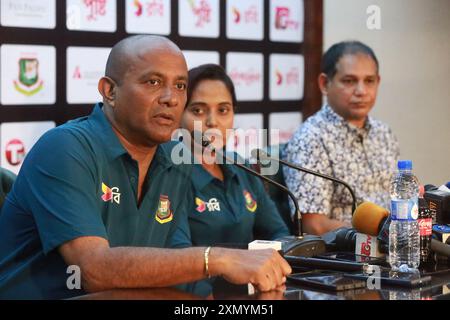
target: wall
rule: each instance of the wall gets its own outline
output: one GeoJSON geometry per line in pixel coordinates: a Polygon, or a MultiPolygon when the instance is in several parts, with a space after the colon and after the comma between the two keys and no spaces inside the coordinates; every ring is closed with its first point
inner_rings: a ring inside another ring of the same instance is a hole
{"type": "Polygon", "coordinates": [[[372,114],[376,118],[387,122],[394,130],[400,142],[402,158],[413,159],[414,170],[422,184],[430,183],[440,185],[450,180],[450,88],[449,84],[450,66],[450,1],[446,0],[324,0],[324,51],[334,43],[342,40],[357,39],[366,43],[374,49],[380,61],[382,79],[377,102],[372,114]],[[381,10],[381,30],[369,30],[366,25],[367,16],[366,10],[369,5],[377,5],[381,10]]]}
{"type": "MultiPolygon", "coordinates": [[[[108,0],[100,1],[66,0],[0,0],[0,165],[17,173],[26,155],[40,136],[54,126],[90,113],[94,103],[101,100],[97,87],[98,80],[104,73],[107,57],[112,46],[121,39],[136,33],[158,34],[169,37],[183,50],[189,67],[205,63],[219,63],[224,66],[235,84],[238,103],[236,122],[250,138],[255,137],[256,130],[269,127],[281,129],[281,136],[286,137],[288,128],[295,128],[301,120],[300,112],[310,115],[314,111],[307,108],[320,105],[320,94],[313,80],[318,72],[322,43],[322,0],[155,0],[108,0]]],[[[241,135],[230,145],[247,158],[252,148],[241,135]]],[[[264,147],[263,139],[259,139],[258,147],[264,147]]]]}

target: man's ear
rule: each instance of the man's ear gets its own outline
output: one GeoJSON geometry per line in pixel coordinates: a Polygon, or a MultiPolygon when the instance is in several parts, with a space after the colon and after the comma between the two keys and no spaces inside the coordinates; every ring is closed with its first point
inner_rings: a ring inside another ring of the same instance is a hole
{"type": "Polygon", "coordinates": [[[322,94],[326,96],[328,93],[327,86],[329,81],[327,76],[325,73],[321,73],[318,78],[318,85],[320,90],[322,94]]]}
{"type": "Polygon", "coordinates": [[[117,85],[114,80],[106,76],[103,76],[99,81],[98,86],[98,90],[101,95],[102,95],[104,102],[108,103],[111,107],[114,107],[116,96],[117,85]]]}

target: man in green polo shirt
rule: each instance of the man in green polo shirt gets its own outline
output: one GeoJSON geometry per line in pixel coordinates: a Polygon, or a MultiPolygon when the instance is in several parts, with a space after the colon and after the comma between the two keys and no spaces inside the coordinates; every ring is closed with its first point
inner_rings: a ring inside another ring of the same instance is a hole
{"type": "Polygon", "coordinates": [[[90,116],[75,120],[47,132],[36,144],[27,156],[11,192],[5,201],[0,219],[0,298],[60,299],[91,292],[119,288],[161,287],[199,280],[209,276],[222,276],[229,281],[237,284],[252,283],[263,292],[282,286],[291,270],[286,261],[274,250],[258,250],[253,252],[220,248],[165,249],[179,216],[186,214],[185,188],[190,180],[189,166],[174,165],[170,158],[171,144],[160,144],[169,141],[174,129],[178,127],[186,100],[187,69],[185,60],[179,48],[167,38],[145,35],[124,39],[114,46],[108,59],[105,76],[100,79],[98,87],[104,102],[97,104],[90,116]],[[81,288],[67,280],[78,270],[81,276],[81,288]]]}

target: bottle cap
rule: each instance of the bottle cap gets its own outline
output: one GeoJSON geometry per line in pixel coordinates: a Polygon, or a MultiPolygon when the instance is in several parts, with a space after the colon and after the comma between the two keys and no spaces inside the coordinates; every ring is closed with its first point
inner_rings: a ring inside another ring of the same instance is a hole
{"type": "Polygon", "coordinates": [[[398,169],[401,170],[412,170],[412,161],[410,160],[399,160],[398,163],[398,169]]]}

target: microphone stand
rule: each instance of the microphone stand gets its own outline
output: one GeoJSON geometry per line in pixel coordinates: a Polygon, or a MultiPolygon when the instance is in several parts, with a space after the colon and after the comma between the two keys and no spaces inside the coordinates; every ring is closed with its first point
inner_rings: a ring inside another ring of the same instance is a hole
{"type": "MultiPolygon", "coordinates": [[[[296,198],[288,188],[268,178],[249,168],[244,165],[237,162],[225,155],[221,150],[213,149],[217,157],[225,159],[226,163],[234,164],[241,169],[280,188],[289,194],[294,203],[296,210],[296,225],[297,227],[294,236],[283,237],[282,239],[277,239],[283,243],[282,255],[299,256],[311,256],[324,253],[326,249],[325,241],[318,236],[308,235],[304,237],[300,210],[296,198]]],[[[195,143],[199,144],[203,149],[210,147],[211,142],[201,134],[197,134],[197,140],[195,134],[193,134],[195,143]]]]}
{"type": "MultiPolygon", "coordinates": [[[[281,159],[270,157],[267,153],[260,149],[256,149],[256,158],[261,164],[261,160],[265,158],[267,160],[273,161],[277,161],[291,168],[323,178],[343,185],[348,189],[351,195],[352,199],[352,216],[356,208],[356,198],[355,194],[353,190],[348,183],[334,177],[311,170],[289,162],[285,161],[281,159]]],[[[254,152],[251,153],[254,154],[254,152]]]]}
{"type": "Polygon", "coordinates": [[[276,186],[284,191],[288,193],[294,204],[296,212],[295,216],[294,235],[298,238],[303,238],[303,230],[300,211],[298,203],[295,197],[291,191],[286,187],[279,183],[270,179],[265,176],[260,174],[244,165],[236,162],[232,159],[228,157],[223,153],[215,149],[216,154],[224,158],[227,162],[232,163],[238,167],[246,171],[254,176],[258,177],[271,184],[276,186]]]}

